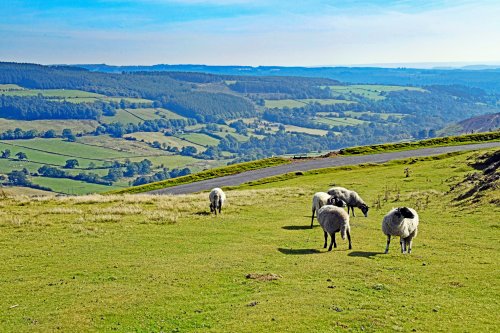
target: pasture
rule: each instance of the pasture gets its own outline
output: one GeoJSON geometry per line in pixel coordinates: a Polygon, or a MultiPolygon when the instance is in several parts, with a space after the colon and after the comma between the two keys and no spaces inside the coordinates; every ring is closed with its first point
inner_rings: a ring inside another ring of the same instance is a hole
{"type": "Polygon", "coordinates": [[[151,100],[139,98],[121,97],[112,97],[96,93],[88,92],[80,90],[62,89],[31,89],[9,84],[0,84],[0,93],[9,96],[16,96],[25,97],[42,95],[44,97],[56,100],[63,100],[74,103],[91,103],[96,101],[111,102],[109,101],[117,102],[124,101],[132,103],[151,104],[151,100]]]}
{"type": "Polygon", "coordinates": [[[366,98],[374,100],[381,100],[386,98],[382,95],[385,93],[397,91],[402,91],[406,90],[413,91],[425,92],[426,90],[418,87],[404,86],[380,85],[349,85],[343,86],[337,85],[335,86],[330,86],[330,89],[334,92],[340,95],[360,95],[366,98]]]}
{"type": "Polygon", "coordinates": [[[313,103],[318,103],[322,105],[345,104],[350,104],[356,102],[346,100],[334,99],[285,99],[281,100],[265,100],[265,108],[286,108],[284,107],[292,108],[300,108],[313,103]]]}
{"type": "Polygon", "coordinates": [[[14,130],[19,128],[25,131],[32,130],[36,130],[40,132],[51,130],[54,130],[59,136],[64,129],[71,129],[74,134],[85,133],[89,133],[95,130],[99,123],[94,120],[33,120],[29,121],[0,118],[0,132],[4,132],[8,130],[14,130]]]}
{"type": "Polygon", "coordinates": [[[125,137],[132,137],[137,140],[152,143],[157,140],[160,144],[164,144],[167,146],[176,147],[180,149],[187,146],[193,146],[199,151],[203,151],[206,149],[204,146],[187,141],[180,138],[176,136],[165,136],[164,133],[158,132],[137,132],[125,135],[125,137]]]}
{"type": "Polygon", "coordinates": [[[179,115],[173,112],[166,109],[160,108],[138,108],[134,109],[130,108],[124,109],[118,109],[114,116],[103,116],[101,120],[102,122],[107,123],[120,122],[124,124],[131,123],[138,124],[147,120],[162,119],[160,118],[169,119],[185,119],[185,117],[179,115]]]}
{"type": "Polygon", "coordinates": [[[228,204],[219,217],[209,216],[207,193],[181,196],[114,195],[55,198],[2,197],[0,259],[4,265],[0,284],[0,327],[7,332],[59,331],[270,332],[317,332],[444,331],[448,332],[495,331],[499,325],[499,242],[498,207],[499,191],[489,192],[477,201],[455,202],[458,192],[447,192],[472,169],[466,164],[478,153],[467,153],[448,157],[393,162],[383,165],[327,169],[274,179],[228,191],[228,204]],[[356,189],[371,207],[368,218],[358,216],[351,219],[353,250],[347,250],[347,243],[337,237],[339,247],[328,253],[323,248],[323,235],[319,225],[310,230],[310,200],[314,192],[328,189],[333,183],[356,189]],[[381,217],[391,208],[402,205],[417,207],[422,220],[411,256],[400,254],[395,240],[388,255],[384,255],[385,237],[380,230],[381,217]],[[406,166],[413,170],[410,178],[403,177],[406,166]]]}
{"type": "Polygon", "coordinates": [[[342,118],[338,117],[316,117],[314,120],[315,122],[332,126],[354,126],[366,123],[366,121],[360,120],[355,118],[347,117],[342,118]]]}

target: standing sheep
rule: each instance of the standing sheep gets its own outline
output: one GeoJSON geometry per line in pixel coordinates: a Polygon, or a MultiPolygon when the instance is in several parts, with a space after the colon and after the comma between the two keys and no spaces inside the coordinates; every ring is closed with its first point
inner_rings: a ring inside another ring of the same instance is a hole
{"type": "Polygon", "coordinates": [[[417,234],[417,230],[419,222],[419,217],[417,213],[414,209],[406,207],[400,207],[391,210],[388,214],[384,216],[382,224],[382,231],[387,237],[387,243],[385,251],[388,254],[391,236],[400,236],[401,252],[406,253],[407,248],[409,253],[411,253],[412,240],[417,234]]]}
{"type": "Polygon", "coordinates": [[[328,204],[337,206],[338,207],[345,207],[345,202],[337,198],[333,197],[327,193],[323,192],[318,192],[314,194],[312,202],[312,208],[311,229],[313,226],[314,216],[316,211],[317,211],[323,206],[328,204]]]}
{"type": "Polygon", "coordinates": [[[324,243],[324,248],[327,248],[328,233],[331,237],[331,242],[328,251],[332,251],[332,244],[336,249],[337,245],[335,239],[335,233],[340,232],[342,239],[348,238],[349,244],[349,249],[352,249],[350,233],[349,214],[342,208],[331,205],[325,205],[318,210],[318,219],[319,223],[323,229],[325,242],[324,243]]]}
{"type": "Polygon", "coordinates": [[[333,187],[327,192],[332,196],[336,197],[346,202],[348,209],[348,214],[351,209],[353,217],[355,217],[354,206],[360,208],[363,213],[365,217],[367,217],[369,208],[365,203],[361,197],[354,191],[341,187],[333,187]]]}
{"type": "Polygon", "coordinates": [[[216,188],[212,189],[209,195],[210,205],[210,211],[216,215],[217,215],[217,209],[220,214],[223,205],[226,199],[226,196],[224,192],[219,188],[216,188]]]}

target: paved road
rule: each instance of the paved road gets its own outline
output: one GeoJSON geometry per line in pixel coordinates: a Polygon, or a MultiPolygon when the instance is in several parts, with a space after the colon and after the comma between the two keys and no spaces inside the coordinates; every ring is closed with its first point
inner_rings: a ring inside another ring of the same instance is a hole
{"type": "Polygon", "coordinates": [[[249,171],[238,174],[186,184],[148,192],[150,194],[184,194],[198,192],[211,189],[215,187],[232,186],[239,185],[251,181],[295,171],[305,171],[322,168],[350,165],[355,165],[365,163],[383,163],[391,160],[442,154],[452,152],[474,150],[484,148],[489,148],[500,147],[500,142],[490,142],[492,143],[475,144],[456,146],[429,148],[371,155],[338,157],[334,158],[322,158],[310,160],[301,160],[288,164],[267,168],[249,171]]]}

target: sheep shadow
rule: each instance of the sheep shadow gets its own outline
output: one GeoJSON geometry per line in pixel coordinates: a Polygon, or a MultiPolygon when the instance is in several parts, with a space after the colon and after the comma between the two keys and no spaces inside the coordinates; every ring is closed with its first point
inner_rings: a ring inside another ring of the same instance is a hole
{"type": "Polygon", "coordinates": [[[212,213],[205,211],[199,211],[193,214],[198,215],[199,215],[203,216],[212,215],[212,213]]]}
{"type": "Polygon", "coordinates": [[[353,251],[348,254],[348,256],[355,257],[362,257],[370,259],[373,259],[376,255],[383,254],[385,253],[381,252],[360,251],[353,251]]]}
{"type": "MultiPolygon", "coordinates": [[[[290,225],[288,226],[283,226],[282,229],[289,230],[304,230],[311,229],[310,225],[290,225]]],[[[313,228],[319,227],[319,225],[313,225],[313,228]]]]}
{"type": "Polygon", "coordinates": [[[296,249],[282,248],[278,248],[278,251],[284,254],[291,255],[299,255],[318,254],[322,252],[316,249],[296,249]]]}

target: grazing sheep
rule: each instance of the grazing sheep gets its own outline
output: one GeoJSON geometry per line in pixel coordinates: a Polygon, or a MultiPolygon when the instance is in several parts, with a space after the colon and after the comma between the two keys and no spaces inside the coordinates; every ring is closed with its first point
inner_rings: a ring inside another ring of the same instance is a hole
{"type": "Polygon", "coordinates": [[[360,208],[363,213],[365,217],[367,217],[369,208],[358,194],[354,191],[341,187],[333,187],[327,192],[332,196],[336,197],[346,202],[348,209],[348,214],[351,209],[353,217],[355,217],[354,206],[360,208]]]}
{"type": "Polygon", "coordinates": [[[217,209],[220,214],[223,205],[226,199],[226,196],[224,192],[219,188],[216,188],[212,189],[209,195],[210,203],[210,211],[216,215],[217,215],[217,209]]]}
{"type": "Polygon", "coordinates": [[[407,248],[409,253],[411,253],[412,240],[417,234],[417,229],[419,222],[419,218],[417,213],[414,209],[406,207],[400,207],[391,210],[388,214],[384,216],[382,224],[382,230],[385,235],[387,235],[387,245],[384,253],[388,253],[391,236],[400,236],[401,250],[402,253],[406,253],[407,248]]]}
{"type": "Polygon", "coordinates": [[[348,238],[349,244],[349,249],[352,249],[350,233],[349,214],[342,208],[331,205],[325,205],[318,210],[318,219],[319,223],[323,229],[325,242],[324,243],[324,248],[327,248],[328,233],[331,237],[331,242],[328,251],[332,251],[332,244],[336,249],[337,245],[335,239],[335,233],[340,232],[342,239],[348,238]]]}
{"type": "Polygon", "coordinates": [[[323,192],[318,192],[314,194],[312,202],[312,208],[311,229],[313,226],[314,216],[316,211],[317,211],[323,206],[329,204],[334,205],[338,207],[345,207],[345,202],[332,196],[327,193],[323,192]]]}

